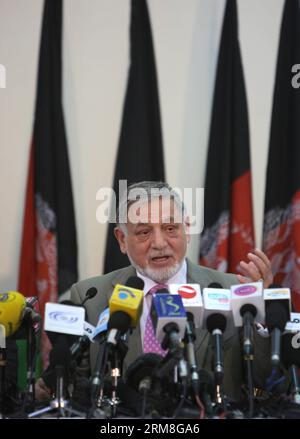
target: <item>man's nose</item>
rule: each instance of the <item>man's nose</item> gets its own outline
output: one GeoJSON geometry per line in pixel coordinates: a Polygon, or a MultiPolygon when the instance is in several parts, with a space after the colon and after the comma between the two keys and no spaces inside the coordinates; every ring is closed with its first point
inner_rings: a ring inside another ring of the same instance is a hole
{"type": "Polygon", "coordinates": [[[166,247],[167,243],[163,232],[159,229],[158,230],[154,230],[154,232],[152,236],[152,243],[151,241],[152,248],[161,249],[165,247],[166,247]]]}

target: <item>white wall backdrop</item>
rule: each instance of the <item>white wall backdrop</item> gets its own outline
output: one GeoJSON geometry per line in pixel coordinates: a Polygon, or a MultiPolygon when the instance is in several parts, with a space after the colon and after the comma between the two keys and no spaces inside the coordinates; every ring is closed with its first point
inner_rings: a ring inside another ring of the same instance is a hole
{"type": "MultiPolygon", "coordinates": [[[[112,182],[128,68],[130,0],[64,0],[64,37],[63,41],[64,109],[72,176],[78,237],[80,279],[101,273],[105,246],[106,226],[97,223],[95,215],[97,206],[96,193],[99,188],[111,186],[112,182]]],[[[167,180],[174,186],[199,187],[204,185],[205,165],[214,79],[225,0],[148,0],[154,43],[158,76],[167,180]]],[[[1,199],[0,232],[0,291],[17,287],[19,257],[29,150],[32,130],[43,0],[0,0],[0,63],[6,67],[6,89],[0,89],[0,180],[1,199]]],[[[255,222],[257,245],[261,243],[266,168],[273,89],[283,0],[238,0],[240,39],[248,102],[250,131],[255,222]]],[[[190,244],[189,256],[197,262],[199,239],[196,235],[190,244]]]]}

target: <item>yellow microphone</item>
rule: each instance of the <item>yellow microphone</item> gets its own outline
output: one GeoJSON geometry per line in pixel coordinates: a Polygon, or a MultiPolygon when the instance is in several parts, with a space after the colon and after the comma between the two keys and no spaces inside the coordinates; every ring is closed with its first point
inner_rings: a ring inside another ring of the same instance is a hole
{"type": "Polygon", "coordinates": [[[5,293],[0,293],[0,324],[4,325],[6,334],[7,337],[15,333],[18,329],[22,321],[24,310],[26,303],[25,297],[21,294],[15,291],[9,291],[5,293]]]}
{"type": "Polygon", "coordinates": [[[119,311],[123,312],[129,316],[131,320],[130,323],[130,327],[135,328],[139,320],[142,313],[143,307],[143,299],[144,295],[143,290],[144,283],[143,280],[137,277],[131,277],[127,280],[126,285],[117,284],[114,289],[111,297],[109,301],[109,308],[110,316],[116,312],[119,311]]]}

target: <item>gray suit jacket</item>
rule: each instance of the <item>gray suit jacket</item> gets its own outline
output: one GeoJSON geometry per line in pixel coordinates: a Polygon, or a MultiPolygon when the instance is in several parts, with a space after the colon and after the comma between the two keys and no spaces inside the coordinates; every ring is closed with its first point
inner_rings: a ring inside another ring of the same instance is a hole
{"type": "MultiPolygon", "coordinates": [[[[129,277],[136,275],[136,270],[131,266],[107,274],[87,279],[74,284],[71,289],[71,300],[77,303],[82,303],[88,289],[93,286],[97,288],[98,292],[94,298],[87,301],[85,305],[86,307],[88,320],[92,325],[96,326],[99,315],[104,309],[108,307],[110,297],[116,284],[125,284],[129,277]]],[[[243,380],[242,360],[240,346],[239,333],[235,328],[231,327],[224,335],[224,390],[231,397],[236,398],[240,398],[240,387],[243,380]]],[[[225,289],[231,285],[239,283],[235,275],[230,274],[226,274],[194,264],[187,259],[187,283],[195,283],[200,284],[201,288],[207,287],[210,283],[215,282],[220,283],[225,289]]],[[[263,387],[265,377],[269,371],[268,347],[269,343],[258,335],[255,335],[255,359],[254,372],[256,384],[261,387],[263,387]]],[[[198,329],[196,334],[195,349],[199,367],[212,371],[212,348],[209,334],[206,330],[198,329]]],[[[138,357],[143,354],[142,349],[140,329],[140,325],[138,325],[130,336],[128,345],[129,349],[124,361],[124,371],[138,357]]],[[[90,358],[91,370],[93,371],[95,364],[99,346],[95,343],[91,345],[90,354],[90,358]]]]}

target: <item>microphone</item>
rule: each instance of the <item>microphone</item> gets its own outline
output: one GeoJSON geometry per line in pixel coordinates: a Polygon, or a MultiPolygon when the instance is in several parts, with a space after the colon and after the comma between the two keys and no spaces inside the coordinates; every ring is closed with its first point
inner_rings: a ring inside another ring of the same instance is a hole
{"type": "Polygon", "coordinates": [[[192,313],[194,318],[193,317],[194,324],[196,328],[201,328],[203,323],[203,316],[204,312],[201,292],[199,284],[169,284],[169,290],[171,294],[180,294],[186,312],[192,313]]]}
{"type": "Polygon", "coordinates": [[[125,378],[125,385],[127,389],[126,393],[124,392],[123,400],[131,409],[132,402],[130,397],[127,397],[128,392],[128,388],[133,390],[136,394],[135,402],[133,408],[143,419],[145,416],[147,407],[150,414],[155,411],[161,414],[166,408],[166,400],[168,405],[170,404],[170,400],[165,398],[162,400],[158,397],[162,394],[168,394],[168,380],[158,380],[155,373],[164,359],[160,355],[153,353],[146,353],[138,358],[128,367],[125,378]],[[139,401],[138,396],[143,395],[143,400],[139,401]],[[146,404],[146,399],[148,396],[148,404],[146,404]]]}
{"type": "MultiPolygon", "coordinates": [[[[120,341],[121,337],[131,328],[136,327],[140,318],[142,312],[144,293],[143,291],[144,283],[142,279],[136,276],[132,276],[127,281],[125,286],[118,284],[115,287],[109,301],[109,311],[110,317],[107,326],[108,331],[106,344],[103,349],[99,349],[95,367],[91,383],[92,391],[92,398],[93,404],[102,404],[103,380],[104,369],[106,366],[106,361],[110,358],[112,364],[111,371],[113,383],[112,384],[112,410],[115,411],[116,407],[116,394],[118,379],[121,375],[121,369],[119,362],[118,354],[121,355],[121,362],[127,352],[127,347],[120,341]]],[[[98,334],[103,332],[99,330],[98,334]]]]}
{"type": "Polygon", "coordinates": [[[222,403],[221,387],[223,382],[224,371],[222,346],[223,338],[223,334],[228,326],[227,323],[233,321],[230,300],[231,293],[230,290],[223,289],[220,283],[213,282],[208,287],[203,289],[204,315],[204,320],[206,325],[206,329],[211,333],[213,338],[214,358],[214,376],[217,389],[217,402],[222,403]]]}
{"type": "Polygon", "coordinates": [[[195,334],[194,315],[188,311],[187,314],[187,320],[185,336],[184,340],[185,342],[186,351],[188,363],[190,368],[191,378],[192,387],[194,391],[194,393],[198,395],[199,379],[198,369],[196,360],[194,344],[194,341],[196,337],[195,334]]]}
{"type": "Polygon", "coordinates": [[[151,315],[155,336],[160,343],[163,349],[165,350],[169,348],[172,349],[182,348],[181,340],[184,336],[185,332],[187,319],[186,314],[181,297],[178,295],[164,294],[156,293],[153,297],[151,308],[151,315]]]}
{"type": "Polygon", "coordinates": [[[231,286],[231,306],[233,318],[234,323],[235,327],[243,327],[243,316],[241,313],[241,308],[246,304],[253,305],[254,308],[251,307],[252,310],[256,309],[254,317],[256,323],[264,324],[265,320],[265,305],[263,295],[263,287],[261,282],[252,282],[254,283],[240,284],[231,286]]]}
{"type": "Polygon", "coordinates": [[[300,386],[298,373],[298,369],[300,366],[300,352],[299,347],[297,348],[293,347],[293,338],[295,334],[291,332],[287,333],[284,333],[281,338],[282,350],[282,361],[286,369],[290,371],[293,399],[295,403],[300,404],[300,386]]]}
{"type": "MultiPolygon", "coordinates": [[[[47,387],[54,391],[58,381],[65,376],[67,382],[69,378],[69,373],[73,359],[77,360],[82,353],[86,350],[89,344],[84,335],[80,337],[74,334],[54,331],[45,331],[52,345],[52,349],[49,355],[49,365],[42,375],[47,387]],[[57,376],[56,369],[58,365],[59,373],[57,376]]],[[[56,305],[66,305],[74,307],[83,307],[80,305],[76,304],[70,300],[65,300],[56,305]]],[[[64,330],[62,327],[60,330],[64,330]]]]}
{"type": "Polygon", "coordinates": [[[244,358],[245,360],[249,359],[253,359],[253,330],[254,320],[257,314],[257,308],[252,304],[244,304],[240,309],[240,314],[243,319],[243,346],[244,358]]]}
{"type": "Polygon", "coordinates": [[[271,335],[271,362],[272,366],[278,366],[280,362],[281,335],[285,328],[286,324],[290,319],[290,290],[287,288],[278,288],[276,285],[275,288],[264,289],[264,295],[266,319],[266,325],[271,335]]]}
{"type": "Polygon", "coordinates": [[[49,355],[49,365],[47,369],[43,372],[42,377],[47,387],[53,391],[54,391],[57,386],[57,382],[62,380],[63,376],[65,379],[65,383],[67,383],[69,378],[69,372],[72,359],[70,349],[70,335],[66,334],[60,334],[55,340],[49,355]]]}
{"type": "Polygon", "coordinates": [[[231,306],[230,297],[231,299],[231,291],[228,289],[223,289],[220,283],[214,282],[207,287],[203,289],[204,318],[203,319],[203,327],[207,328],[206,321],[209,315],[217,313],[224,315],[227,322],[226,329],[227,331],[233,327],[233,322],[231,306]]]}
{"type": "MultiPolygon", "coordinates": [[[[58,327],[59,330],[51,331],[47,330],[45,331],[52,345],[56,342],[56,340],[61,338],[62,336],[67,337],[65,338],[69,340],[70,347],[71,346],[73,342],[74,344],[78,338],[78,336],[69,332],[63,332],[65,328],[58,327]]],[[[81,308],[81,305],[77,304],[70,300],[63,300],[63,301],[57,304],[60,308],[60,305],[65,305],[74,307],[79,308],[81,308]]],[[[65,321],[66,319],[68,323],[68,319],[64,316],[59,319],[60,320],[65,321]]],[[[44,326],[46,326],[47,320],[47,315],[45,315],[45,319],[44,326]]],[[[84,308],[85,314],[86,312],[84,308]]]]}
{"type": "Polygon", "coordinates": [[[144,293],[143,291],[144,283],[142,279],[136,276],[131,276],[127,281],[125,286],[123,285],[117,284],[114,289],[111,297],[109,301],[109,311],[111,316],[117,311],[122,312],[130,317],[130,327],[135,328],[139,321],[143,308],[143,303],[144,293]]]}
{"type": "Polygon", "coordinates": [[[26,307],[24,310],[24,314],[23,319],[24,321],[29,323],[33,328],[35,333],[39,333],[41,329],[42,321],[40,310],[39,301],[37,296],[33,296],[29,297],[25,298],[26,303],[26,307]]]}
{"type": "Polygon", "coordinates": [[[6,334],[7,338],[8,337],[15,333],[18,329],[22,323],[23,315],[26,304],[25,297],[21,294],[15,291],[9,291],[5,293],[0,293],[0,324],[4,325],[6,334]]]}
{"type": "Polygon", "coordinates": [[[153,353],[147,353],[142,355],[133,362],[128,368],[126,372],[125,381],[128,385],[138,393],[149,392],[151,389],[154,376],[155,368],[163,361],[163,357],[157,354],[153,353]]]}
{"type": "Polygon", "coordinates": [[[206,323],[207,329],[212,335],[214,343],[214,368],[215,380],[217,385],[221,385],[223,380],[224,372],[223,358],[222,345],[222,336],[226,328],[226,319],[224,315],[219,313],[211,314],[207,317],[206,323]]]}
{"type": "Polygon", "coordinates": [[[81,306],[84,306],[85,302],[93,298],[97,293],[97,289],[95,287],[91,287],[87,290],[86,295],[84,299],[81,304],[81,306]]]}
{"type": "Polygon", "coordinates": [[[90,346],[91,342],[94,343],[93,335],[95,330],[95,327],[87,322],[84,322],[84,335],[79,337],[78,341],[75,342],[71,345],[70,350],[72,358],[77,360],[78,361],[84,353],[90,346]]]}
{"type": "Polygon", "coordinates": [[[265,322],[265,308],[264,304],[262,282],[254,282],[256,283],[240,284],[231,286],[231,306],[235,327],[243,327],[243,349],[245,360],[253,356],[253,328],[254,322],[262,324],[265,322]]]}
{"type": "Polygon", "coordinates": [[[130,328],[131,320],[131,316],[123,311],[115,311],[111,316],[108,322],[108,329],[107,344],[111,344],[116,346],[120,336],[124,335],[129,329],[130,328]]]}

